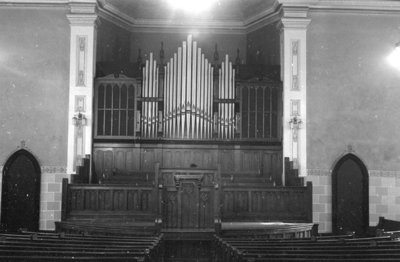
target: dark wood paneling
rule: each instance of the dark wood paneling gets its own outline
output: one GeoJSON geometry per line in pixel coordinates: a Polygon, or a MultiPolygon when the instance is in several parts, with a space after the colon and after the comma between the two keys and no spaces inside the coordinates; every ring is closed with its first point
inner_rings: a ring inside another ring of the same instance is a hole
{"type": "Polygon", "coordinates": [[[218,192],[219,174],[217,170],[187,169],[160,169],[158,172],[159,180],[160,196],[163,196],[160,200],[163,220],[165,229],[169,230],[192,229],[200,230],[203,229],[214,229],[214,220],[219,217],[218,202],[219,196],[218,192]]]}
{"type": "Polygon", "coordinates": [[[307,187],[266,187],[263,185],[247,185],[247,187],[235,186],[222,186],[221,203],[222,221],[273,221],[296,222],[312,222],[312,185],[307,183],[307,187]]]}
{"type": "Polygon", "coordinates": [[[119,186],[102,185],[70,184],[63,187],[63,198],[65,202],[63,204],[63,220],[68,219],[80,219],[102,221],[106,221],[113,218],[117,220],[125,220],[133,222],[143,219],[147,221],[155,221],[158,212],[157,203],[157,191],[155,187],[129,186],[117,185],[119,186]],[[65,189],[67,192],[67,197],[65,197],[65,189]]]}
{"type": "Polygon", "coordinates": [[[104,224],[121,222],[130,223],[141,221],[162,223],[162,227],[167,231],[198,230],[196,231],[212,232],[220,222],[249,222],[253,221],[312,222],[312,186],[309,182],[306,187],[267,187],[263,184],[256,183],[243,185],[221,185],[219,170],[209,170],[195,168],[189,169],[161,169],[157,168],[153,186],[115,185],[67,185],[67,180],[63,180],[63,193],[62,220],[80,220],[91,221],[104,224]]]}
{"type": "Polygon", "coordinates": [[[109,175],[133,175],[142,172],[154,172],[154,168],[157,162],[163,168],[184,168],[195,167],[205,169],[216,169],[220,163],[221,167],[221,173],[223,177],[234,178],[237,182],[241,179],[256,178],[277,185],[281,185],[282,165],[282,155],[280,146],[237,146],[211,145],[195,145],[177,144],[173,145],[157,144],[127,144],[123,143],[113,144],[109,143],[97,144],[94,145],[94,164],[96,173],[99,178],[104,174],[109,175]]]}

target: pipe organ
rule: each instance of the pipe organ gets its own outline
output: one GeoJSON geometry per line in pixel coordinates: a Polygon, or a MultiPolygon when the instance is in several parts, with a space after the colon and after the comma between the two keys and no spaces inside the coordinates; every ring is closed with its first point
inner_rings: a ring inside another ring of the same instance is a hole
{"type": "Polygon", "coordinates": [[[223,139],[233,139],[235,135],[235,71],[227,55],[216,75],[219,79],[214,79],[214,68],[198,46],[196,41],[192,41],[192,36],[188,36],[188,38],[163,68],[157,66],[151,52],[150,59],[146,61],[143,71],[142,93],[142,102],[140,122],[140,137],[145,138],[156,138],[161,132],[163,137],[169,139],[211,139],[215,137],[223,139]],[[163,101],[163,108],[159,107],[161,101],[163,101]],[[214,101],[217,106],[215,111],[214,101]],[[163,75],[159,72],[163,70],[163,75]],[[164,96],[160,97],[161,92],[164,96]]]}
{"type": "Polygon", "coordinates": [[[152,53],[143,65],[141,78],[111,77],[96,80],[95,90],[96,94],[96,128],[95,138],[128,138],[150,140],[209,140],[238,141],[261,140],[267,142],[280,142],[279,122],[281,83],[276,81],[260,81],[256,79],[245,81],[236,79],[236,71],[227,54],[220,65],[213,64],[206,57],[196,41],[190,35],[165,64],[158,64],[152,53]]]}

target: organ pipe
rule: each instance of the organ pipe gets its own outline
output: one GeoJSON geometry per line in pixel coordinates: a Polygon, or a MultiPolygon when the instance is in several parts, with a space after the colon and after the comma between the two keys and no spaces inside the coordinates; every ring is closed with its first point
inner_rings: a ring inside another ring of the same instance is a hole
{"type": "Polygon", "coordinates": [[[142,105],[140,133],[143,138],[156,138],[162,132],[163,138],[176,139],[212,139],[215,133],[219,139],[233,139],[235,132],[235,112],[234,108],[235,100],[235,72],[227,55],[218,72],[218,79],[217,84],[218,92],[214,94],[214,68],[196,43],[189,34],[187,41],[183,41],[177,52],[170,59],[162,69],[164,79],[160,79],[159,68],[151,52],[143,70],[142,97],[142,105]],[[163,97],[159,97],[159,81],[163,82],[163,97]],[[217,112],[213,112],[213,105],[215,98],[218,105],[217,112]],[[163,101],[163,108],[158,108],[158,101],[163,101]]]}

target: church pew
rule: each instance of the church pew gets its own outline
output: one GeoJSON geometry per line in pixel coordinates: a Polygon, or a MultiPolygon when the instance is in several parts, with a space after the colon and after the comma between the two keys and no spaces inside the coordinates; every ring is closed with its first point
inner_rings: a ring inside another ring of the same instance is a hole
{"type": "Polygon", "coordinates": [[[123,262],[127,261],[132,262],[141,262],[145,260],[128,258],[114,257],[102,257],[96,256],[90,257],[92,256],[78,257],[80,258],[75,257],[71,258],[72,257],[57,257],[56,261],[55,258],[50,256],[39,256],[27,257],[23,255],[15,255],[9,256],[0,254],[0,261],[13,262],[29,262],[33,261],[44,262],[65,261],[86,261],[94,262],[98,261],[115,262],[123,262]]]}
{"type": "MultiPolygon", "coordinates": [[[[138,240],[142,242],[150,241],[153,242],[159,242],[163,237],[163,233],[159,236],[146,236],[148,235],[143,236],[135,235],[131,236],[127,235],[117,236],[111,235],[113,236],[105,235],[91,235],[87,233],[83,234],[67,234],[63,232],[59,233],[51,232],[33,232],[23,231],[18,234],[9,234],[9,236],[16,237],[25,237],[27,236],[31,238],[39,237],[46,238],[57,238],[64,239],[62,238],[73,239],[83,239],[88,240],[92,239],[99,240],[103,239],[106,240],[131,241],[138,240]]],[[[3,236],[7,236],[7,233],[0,233],[0,237],[3,236]]]]}
{"type": "Polygon", "coordinates": [[[338,239],[330,239],[328,240],[323,238],[319,240],[315,239],[277,240],[265,239],[267,240],[257,240],[249,238],[245,239],[222,238],[215,236],[217,248],[217,256],[220,261],[255,261],[276,260],[281,261],[298,259],[308,261],[326,259],[342,261],[347,261],[349,258],[360,261],[378,259],[384,261],[391,261],[393,258],[400,260],[400,242],[387,237],[380,237],[360,239],[350,239],[346,238],[338,239]]]}
{"type": "Polygon", "coordinates": [[[276,238],[280,239],[283,238],[287,239],[294,238],[306,238],[316,234],[317,230],[317,225],[310,223],[293,223],[271,222],[221,222],[221,235],[225,237],[239,237],[250,236],[255,238],[260,237],[264,239],[269,238],[273,239],[276,238]]]}
{"type": "Polygon", "coordinates": [[[101,244],[108,245],[141,245],[150,246],[159,244],[159,239],[122,239],[106,238],[84,237],[67,237],[59,238],[44,236],[30,235],[24,235],[0,234],[0,240],[4,242],[5,241],[15,241],[33,243],[55,243],[84,244],[103,245],[101,244]]]}
{"type": "Polygon", "coordinates": [[[384,217],[379,217],[379,219],[378,223],[376,227],[376,229],[379,229],[385,231],[400,231],[400,221],[393,220],[387,219],[384,217]]]}
{"type": "Polygon", "coordinates": [[[0,260],[13,261],[23,261],[27,258],[31,258],[40,261],[52,261],[67,258],[76,260],[93,261],[97,261],[96,258],[101,257],[111,258],[106,261],[155,261],[160,253],[163,236],[153,237],[143,237],[143,239],[136,237],[132,238],[128,237],[90,236],[59,234],[51,233],[15,234],[0,233],[0,260]],[[9,257],[16,258],[10,260],[9,257]]]}

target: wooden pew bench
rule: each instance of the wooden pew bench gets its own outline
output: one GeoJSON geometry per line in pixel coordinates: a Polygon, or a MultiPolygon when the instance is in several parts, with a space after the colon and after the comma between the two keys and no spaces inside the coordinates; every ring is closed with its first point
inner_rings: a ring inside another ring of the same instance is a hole
{"type": "Polygon", "coordinates": [[[96,261],[100,260],[113,261],[156,261],[160,252],[163,236],[154,237],[122,237],[100,236],[85,236],[73,234],[37,233],[31,234],[27,233],[19,234],[6,234],[0,234],[0,261],[57,261],[61,260],[88,261],[96,261]]]}
{"type": "Polygon", "coordinates": [[[393,240],[389,237],[380,237],[353,239],[346,236],[338,238],[325,238],[299,239],[287,240],[283,239],[279,240],[266,239],[238,238],[226,238],[215,236],[217,248],[217,257],[222,261],[264,261],[268,260],[287,261],[294,260],[315,261],[319,260],[346,261],[350,259],[360,261],[376,260],[385,261],[400,260],[400,241],[393,240]]]}

